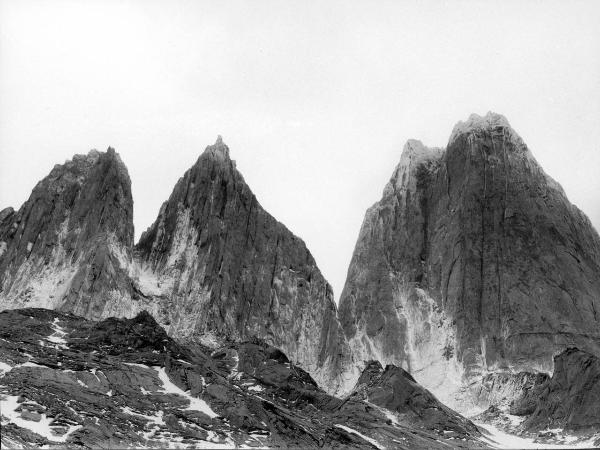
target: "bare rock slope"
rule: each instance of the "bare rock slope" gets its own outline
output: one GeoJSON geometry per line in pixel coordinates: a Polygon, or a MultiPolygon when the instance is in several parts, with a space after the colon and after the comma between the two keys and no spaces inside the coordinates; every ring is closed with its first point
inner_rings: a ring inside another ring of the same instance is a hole
{"type": "MultiPolygon", "coordinates": [[[[482,448],[481,434],[468,420],[451,424],[452,434],[445,433],[445,422],[431,423],[414,414],[411,418],[355,398],[342,401],[322,391],[308,373],[291,363],[281,351],[257,339],[227,345],[213,351],[198,344],[182,345],[171,339],[149,314],[144,312],[131,319],[109,319],[99,322],[88,321],[73,315],[50,310],[32,308],[0,312],[0,404],[2,448],[220,448],[250,447],[319,448],[482,448]]],[[[421,410],[420,417],[426,417],[429,410],[421,410]]]]}

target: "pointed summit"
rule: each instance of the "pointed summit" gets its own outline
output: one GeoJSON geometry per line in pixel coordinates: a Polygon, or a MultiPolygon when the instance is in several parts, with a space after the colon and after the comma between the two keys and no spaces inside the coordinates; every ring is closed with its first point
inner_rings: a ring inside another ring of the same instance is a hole
{"type": "Polygon", "coordinates": [[[54,166],[50,173],[35,186],[30,197],[18,211],[8,211],[0,215],[0,248],[3,254],[0,264],[0,308],[17,308],[23,305],[61,309],[95,319],[117,313],[131,292],[126,273],[134,235],[131,184],[127,169],[116,152],[110,147],[106,152],[92,150],[86,154],[78,154],[63,164],[54,166]]]}
{"type": "Polygon", "coordinates": [[[334,370],[350,356],[337,316],[332,289],[320,272],[305,243],[263,209],[232,161],[228,159],[228,149],[220,137],[215,144],[207,148],[198,161],[178,182],[155,222],[142,236],[136,248],[142,264],[156,277],[146,295],[156,295],[158,322],[168,324],[168,333],[181,338],[196,337],[209,334],[229,340],[243,340],[255,337],[263,339],[278,347],[311,374],[316,381],[333,391],[341,381],[333,377],[334,370]]]}
{"type": "Polygon", "coordinates": [[[205,150],[201,156],[201,158],[205,156],[211,157],[223,161],[230,160],[229,151],[228,146],[224,143],[221,135],[218,136],[214,144],[207,146],[205,150]]]}
{"type": "Polygon", "coordinates": [[[414,189],[416,185],[416,178],[409,176],[411,172],[416,170],[423,164],[429,164],[439,160],[444,153],[444,149],[436,147],[427,147],[419,140],[409,139],[404,146],[401,154],[400,161],[396,167],[389,182],[384,189],[384,195],[395,190],[410,188],[414,189]],[[408,186],[408,181],[414,181],[408,186]]]}

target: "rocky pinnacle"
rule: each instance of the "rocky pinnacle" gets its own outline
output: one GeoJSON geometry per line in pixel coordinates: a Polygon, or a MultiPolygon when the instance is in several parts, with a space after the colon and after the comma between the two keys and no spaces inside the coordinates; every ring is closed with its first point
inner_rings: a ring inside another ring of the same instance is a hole
{"type": "Polygon", "coordinates": [[[35,306],[66,310],[94,319],[118,314],[124,300],[128,300],[133,290],[126,272],[133,242],[133,204],[130,181],[127,169],[114,149],[110,148],[105,152],[91,151],[86,155],[76,155],[64,164],[55,166],[49,174],[35,186],[30,197],[17,212],[8,207],[0,213],[0,305],[4,308],[35,306]]]}
{"type": "Polygon", "coordinates": [[[167,326],[171,335],[185,337],[212,335],[218,339],[239,340],[255,335],[280,348],[294,361],[310,372],[321,385],[333,391],[342,382],[338,368],[342,361],[349,361],[349,349],[337,318],[332,289],[322,275],[305,243],[263,209],[230,158],[228,148],[219,137],[215,144],[207,148],[194,164],[177,183],[169,199],[163,205],[156,221],[142,236],[136,247],[136,257],[153,282],[152,288],[141,291],[159,306],[154,314],[167,326]]]}

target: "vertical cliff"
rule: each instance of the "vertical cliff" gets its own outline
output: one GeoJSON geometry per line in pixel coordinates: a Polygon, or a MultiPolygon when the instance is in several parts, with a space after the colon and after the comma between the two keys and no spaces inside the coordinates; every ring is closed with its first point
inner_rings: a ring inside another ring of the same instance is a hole
{"type": "Polygon", "coordinates": [[[430,149],[415,141],[408,142],[381,200],[368,210],[357,242],[340,302],[340,321],[358,360],[375,359],[407,368],[415,378],[452,406],[457,406],[464,397],[465,381],[477,379],[492,371],[553,370],[552,355],[561,349],[573,345],[600,354],[600,238],[585,215],[569,202],[560,185],[544,173],[523,141],[502,116],[490,113],[484,117],[474,115],[454,128],[446,150],[430,149]]]}

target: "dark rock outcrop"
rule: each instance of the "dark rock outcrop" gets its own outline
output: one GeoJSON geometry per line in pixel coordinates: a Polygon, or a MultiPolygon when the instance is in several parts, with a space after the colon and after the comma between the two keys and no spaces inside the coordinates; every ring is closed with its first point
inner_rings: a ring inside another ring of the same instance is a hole
{"type": "Polygon", "coordinates": [[[470,421],[444,405],[435,398],[435,396],[418,384],[410,374],[401,368],[389,364],[384,370],[379,362],[371,361],[366,366],[349,398],[354,399],[361,399],[395,413],[400,414],[404,421],[413,424],[417,428],[424,428],[455,439],[465,439],[470,435],[478,433],[476,426],[470,421]]]}
{"type": "Polygon", "coordinates": [[[89,318],[131,314],[128,301],[133,290],[127,274],[133,241],[133,205],[129,175],[118,154],[111,147],[105,152],[91,151],[86,155],[76,155],[64,164],[55,166],[48,176],[36,185],[29,198],[17,212],[8,207],[0,213],[0,308],[12,308],[27,306],[41,306],[70,311],[89,318]]]}
{"type": "Polygon", "coordinates": [[[530,414],[523,424],[525,430],[560,429],[575,431],[596,431],[600,429],[600,359],[596,356],[575,348],[568,348],[554,358],[554,372],[551,378],[516,402],[511,409],[513,413],[530,414]]]}
{"type": "Polygon", "coordinates": [[[214,351],[197,344],[181,345],[172,340],[147,313],[129,320],[119,319],[91,322],[72,315],[41,309],[0,311],[0,391],[3,448],[45,446],[52,448],[163,448],[174,445],[185,448],[251,447],[399,448],[481,448],[480,435],[466,420],[458,436],[429,427],[430,409],[418,410],[432,405],[428,402],[411,401],[413,415],[410,419],[356,398],[341,400],[323,392],[308,373],[291,363],[281,351],[258,339],[227,345],[214,351]]]}
{"type": "Polygon", "coordinates": [[[338,368],[350,361],[349,349],[338,320],[332,289],[320,272],[312,256],[303,242],[263,209],[230,158],[228,148],[219,137],[214,145],[207,148],[194,165],[177,183],[169,199],[162,206],[157,220],[142,236],[136,247],[136,255],[142,268],[140,275],[147,282],[140,284],[141,294],[155,302],[154,315],[165,325],[172,336],[187,337],[210,334],[222,339],[238,341],[258,337],[281,349],[295,362],[311,373],[322,386],[334,390],[342,381],[338,368]]]}
{"type": "Polygon", "coordinates": [[[466,122],[456,126],[445,150],[427,148],[417,141],[409,141],[380,201],[368,210],[359,235],[340,302],[339,318],[357,359],[364,361],[373,359],[402,366],[446,403],[463,409],[457,397],[465,398],[465,388],[460,380],[473,380],[495,371],[552,371],[552,354],[572,345],[600,355],[600,238],[585,215],[568,201],[561,187],[542,170],[523,141],[502,116],[491,113],[484,117],[474,115],[466,122]]]}

